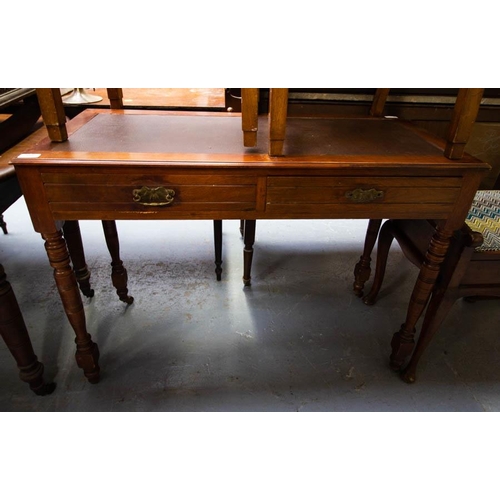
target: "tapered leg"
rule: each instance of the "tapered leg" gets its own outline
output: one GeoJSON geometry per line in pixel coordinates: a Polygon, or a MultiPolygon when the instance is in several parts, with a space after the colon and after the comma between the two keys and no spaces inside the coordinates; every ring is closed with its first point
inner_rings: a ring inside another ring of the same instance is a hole
{"type": "Polygon", "coordinates": [[[86,264],[83,246],[80,229],[78,221],[66,221],[63,227],[63,234],[66,241],[71,260],[78,284],[82,293],[87,297],[94,297],[94,291],[90,285],[90,277],[91,275],[86,264]]]}
{"type": "Polygon", "coordinates": [[[246,220],[244,227],[244,268],[243,281],[245,286],[251,286],[251,270],[253,255],[253,246],[255,241],[256,221],[254,220],[246,220]]]}
{"type": "Polygon", "coordinates": [[[413,383],[416,379],[416,371],[419,360],[455,302],[457,298],[448,293],[447,295],[446,290],[439,289],[433,294],[426,311],[421,331],[416,345],[411,357],[410,361],[406,367],[401,373],[402,379],[408,383],[413,383]]]}
{"type": "Polygon", "coordinates": [[[123,92],[121,88],[107,88],[107,95],[110,101],[110,108],[113,109],[122,109],[123,107],[123,92]]]}
{"type": "Polygon", "coordinates": [[[391,368],[399,371],[405,360],[411,353],[414,346],[415,326],[423,311],[428,301],[431,294],[440,270],[440,266],[443,261],[450,243],[452,232],[441,230],[439,226],[432,238],[411,297],[406,319],[400,330],[394,334],[391,344],[392,352],[390,358],[391,368]]]}
{"type": "Polygon", "coordinates": [[[98,364],[99,354],[98,346],[92,340],[86,328],[86,321],[82,302],[75,275],[71,267],[67,247],[61,231],[57,231],[50,233],[42,233],[49,261],[54,270],[54,276],[64,309],[76,336],[76,360],[79,367],[84,370],[84,374],[91,383],[98,383],[100,368],[98,364]]]}
{"type": "Polygon", "coordinates": [[[240,220],[240,224],[239,228],[241,236],[243,237],[244,233],[244,226],[245,222],[244,220],[240,220]]]}
{"type": "Polygon", "coordinates": [[[241,88],[241,104],[242,128],[244,135],[244,147],[252,147],[256,145],[257,141],[258,119],[258,110],[259,88],[241,88]]]}
{"type": "Polygon", "coordinates": [[[363,297],[363,291],[364,285],[370,276],[371,270],[370,265],[372,252],[378,235],[382,220],[377,219],[375,220],[370,220],[368,226],[365,241],[363,253],[355,267],[354,274],[355,279],[353,287],[355,295],[359,297],[363,297]]]}
{"type": "Polygon", "coordinates": [[[32,391],[39,395],[44,395],[51,394],[56,387],[55,383],[45,383],[43,377],[44,368],[43,364],[39,362],[33,350],[32,344],[14,293],[10,284],[7,280],[3,267],[0,263],[0,333],[9,350],[15,359],[20,372],[19,374],[22,381],[28,383],[32,391]]]}
{"type": "Polygon", "coordinates": [[[221,281],[221,277],[222,269],[221,265],[222,263],[222,220],[213,220],[214,228],[214,239],[215,257],[215,261],[216,269],[215,267],[216,277],[217,281],[221,281]]]}
{"type": "Polygon", "coordinates": [[[271,88],[269,92],[269,156],[282,156],[283,154],[284,144],[286,133],[287,108],[288,100],[288,88],[271,88]]]}
{"type": "Polygon", "coordinates": [[[392,230],[392,221],[388,220],[383,225],[379,233],[377,251],[377,259],[374,280],[370,292],[363,298],[363,302],[367,305],[373,305],[380,290],[385,274],[389,251],[394,238],[392,230]]]}
{"type": "Polygon", "coordinates": [[[65,142],[68,138],[66,123],[66,119],[64,107],[62,100],[60,88],[37,88],[36,90],[42,116],[50,138],[54,142],[65,142]]]}
{"type": "Polygon", "coordinates": [[[103,219],[102,224],[107,246],[112,259],[111,265],[112,267],[112,281],[120,300],[128,304],[132,304],[134,300],[134,297],[128,295],[128,287],[127,289],[128,277],[127,272],[120,257],[119,246],[119,242],[116,225],[116,221],[104,221],[103,219]]]}

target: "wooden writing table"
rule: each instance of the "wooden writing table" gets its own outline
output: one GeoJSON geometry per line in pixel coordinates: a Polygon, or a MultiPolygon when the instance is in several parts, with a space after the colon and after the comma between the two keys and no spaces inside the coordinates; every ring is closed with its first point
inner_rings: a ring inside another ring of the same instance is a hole
{"type": "Polygon", "coordinates": [[[443,155],[444,144],[407,123],[386,118],[288,118],[284,157],[269,158],[265,122],[259,125],[258,147],[243,148],[240,115],[88,109],[68,123],[69,141],[62,143],[41,142],[33,149],[13,160],[35,230],[42,235],[64,308],[76,335],[76,360],[91,383],[99,380],[98,349],[87,331],[83,306],[59,224],[61,220],[180,219],[345,219],[420,218],[441,220],[417,279],[405,321],[392,340],[392,356],[403,360],[413,349],[415,326],[430,296],[453,232],[462,226],[482,177],[490,167],[467,154],[461,160],[448,160],[443,155]]]}

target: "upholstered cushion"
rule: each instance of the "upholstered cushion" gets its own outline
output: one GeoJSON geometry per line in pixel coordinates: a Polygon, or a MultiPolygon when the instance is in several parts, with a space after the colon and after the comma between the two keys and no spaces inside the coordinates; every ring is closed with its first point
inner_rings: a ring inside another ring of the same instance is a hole
{"type": "Polygon", "coordinates": [[[500,190],[479,190],[476,194],[471,208],[467,216],[466,221],[467,225],[474,231],[482,233],[484,239],[484,243],[474,250],[479,252],[492,251],[500,251],[500,190]]]}

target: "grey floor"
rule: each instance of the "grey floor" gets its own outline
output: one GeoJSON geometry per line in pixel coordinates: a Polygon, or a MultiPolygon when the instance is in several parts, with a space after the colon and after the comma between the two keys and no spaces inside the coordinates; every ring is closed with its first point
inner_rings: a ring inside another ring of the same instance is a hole
{"type": "Polygon", "coordinates": [[[96,297],[83,299],[88,329],[100,348],[101,381],[96,385],[88,384],[74,361],[74,336],[63,311],[40,236],[33,231],[23,198],[4,213],[10,234],[0,236],[0,260],[14,289],[39,358],[45,365],[46,379],[58,383],[54,394],[37,398],[19,378],[15,362],[2,342],[0,346],[0,411],[496,411],[500,409],[500,338],[498,334],[499,302],[457,303],[421,362],[416,384],[407,386],[388,366],[390,338],[403,322],[411,289],[417,273],[395,246],[391,254],[385,285],[376,306],[368,307],[352,294],[352,270],[361,252],[367,220],[258,221],[252,287],[242,287],[242,244],[237,221],[224,221],[223,281],[217,282],[214,275],[212,225],[210,221],[118,222],[122,257],[129,274],[129,288],[136,301],[129,307],[118,300],[111,284],[109,259],[99,221],[81,221],[81,228],[96,297]]]}

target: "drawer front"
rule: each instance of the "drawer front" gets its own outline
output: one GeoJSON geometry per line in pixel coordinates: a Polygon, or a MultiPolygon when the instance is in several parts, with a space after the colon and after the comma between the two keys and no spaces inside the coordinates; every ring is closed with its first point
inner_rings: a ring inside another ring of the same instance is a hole
{"type": "Polygon", "coordinates": [[[269,216],[273,215],[280,216],[284,214],[306,217],[342,217],[347,218],[368,217],[395,218],[407,215],[426,217],[439,217],[449,213],[460,192],[463,180],[459,177],[437,177],[433,178],[415,177],[324,177],[320,176],[310,177],[284,177],[277,176],[268,178],[267,187],[266,212],[269,216]]]}
{"type": "Polygon", "coordinates": [[[108,212],[141,213],[164,213],[168,219],[168,214],[193,214],[199,212],[225,212],[254,210],[256,203],[256,178],[246,176],[198,175],[124,175],[43,173],[42,178],[51,209],[55,217],[68,218],[68,213],[85,214],[90,217],[92,213],[108,212]]]}

